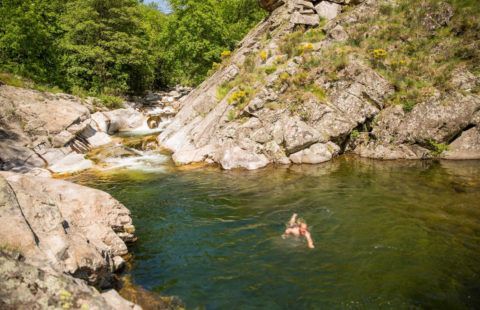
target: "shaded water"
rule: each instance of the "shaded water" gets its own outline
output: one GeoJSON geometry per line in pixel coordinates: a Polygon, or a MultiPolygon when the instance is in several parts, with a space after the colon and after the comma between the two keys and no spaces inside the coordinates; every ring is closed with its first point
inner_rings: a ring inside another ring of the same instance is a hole
{"type": "Polygon", "coordinates": [[[346,157],[320,166],[293,166],[289,168],[270,168],[251,172],[241,171],[227,172],[212,168],[181,170],[170,167],[162,173],[122,171],[102,175],[87,173],[75,177],[75,181],[107,191],[126,205],[132,212],[140,241],[132,248],[135,260],[131,274],[135,283],[162,294],[179,296],[189,308],[204,307],[208,309],[239,308],[292,309],[331,308],[474,308],[480,306],[480,161],[458,162],[383,162],[346,157]],[[298,212],[309,224],[317,248],[309,250],[303,240],[279,238],[292,212],[298,212]]]}

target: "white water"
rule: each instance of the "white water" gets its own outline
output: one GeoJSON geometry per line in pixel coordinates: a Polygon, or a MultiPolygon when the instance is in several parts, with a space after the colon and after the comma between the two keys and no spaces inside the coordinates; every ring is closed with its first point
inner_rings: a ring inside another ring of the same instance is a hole
{"type": "Polygon", "coordinates": [[[138,151],[138,156],[124,157],[113,157],[105,159],[100,169],[104,171],[111,170],[117,170],[121,169],[136,170],[147,172],[161,172],[165,171],[165,163],[169,160],[168,156],[160,154],[154,151],[149,151],[143,152],[138,151]]]}
{"type": "Polygon", "coordinates": [[[146,119],[142,125],[142,126],[136,128],[128,131],[123,131],[119,132],[120,137],[121,136],[142,136],[151,135],[155,134],[160,133],[171,123],[171,120],[167,120],[163,121],[159,124],[157,128],[151,129],[148,125],[146,119]]]}

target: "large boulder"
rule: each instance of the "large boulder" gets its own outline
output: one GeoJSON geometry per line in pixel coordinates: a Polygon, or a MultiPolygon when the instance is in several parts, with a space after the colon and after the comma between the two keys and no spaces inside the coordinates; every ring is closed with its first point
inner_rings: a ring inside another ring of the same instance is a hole
{"type": "Polygon", "coordinates": [[[340,151],[340,147],[335,144],[331,142],[326,143],[317,143],[313,145],[308,148],[293,154],[289,157],[292,162],[296,164],[317,164],[331,160],[334,156],[338,155],[339,151],[340,151]]]}
{"type": "Polygon", "coordinates": [[[84,280],[91,284],[103,287],[111,285],[111,273],[114,268],[112,261],[114,256],[127,254],[126,242],[135,241],[134,230],[129,210],[106,193],[64,181],[5,172],[0,172],[0,234],[1,246],[15,248],[25,256],[26,262],[42,268],[63,272],[84,280]]]}

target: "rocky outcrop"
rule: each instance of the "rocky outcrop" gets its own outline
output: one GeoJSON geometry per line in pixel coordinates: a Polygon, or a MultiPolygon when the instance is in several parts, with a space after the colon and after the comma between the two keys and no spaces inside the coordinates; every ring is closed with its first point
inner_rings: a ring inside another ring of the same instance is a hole
{"type": "Polygon", "coordinates": [[[49,308],[56,309],[95,309],[99,310],[108,309],[122,310],[141,309],[139,306],[127,301],[114,292],[101,294],[94,288],[88,285],[83,281],[70,277],[62,273],[50,270],[45,270],[24,262],[24,258],[19,253],[14,250],[10,250],[0,249],[0,308],[5,309],[45,309],[49,308]]]}
{"type": "Polygon", "coordinates": [[[135,241],[134,228],[129,210],[109,195],[103,192],[59,180],[2,172],[0,176],[0,233],[2,246],[16,249],[23,254],[27,263],[46,269],[66,273],[100,287],[109,287],[112,282],[112,273],[116,267],[113,263],[114,257],[127,254],[126,242],[135,241]]]}
{"type": "MultiPolygon", "coordinates": [[[[172,121],[158,137],[159,144],[171,150],[175,162],[180,165],[196,162],[218,163],[225,169],[241,168],[258,169],[269,164],[316,163],[327,161],[344,152],[351,151],[362,156],[383,159],[419,159],[436,157],[453,158],[478,158],[478,144],[476,135],[480,116],[479,96],[471,91],[478,85],[478,78],[466,70],[457,70],[452,75],[452,84],[457,88],[445,94],[437,91],[408,111],[388,103],[397,90],[369,61],[347,51],[337,50],[332,52],[332,63],[322,62],[323,52],[350,39],[349,26],[375,17],[380,11],[381,2],[375,1],[300,1],[285,1],[260,1],[261,5],[272,13],[268,18],[249,33],[229,59],[225,61],[219,70],[185,98],[184,104],[172,121]],[[322,39],[318,41],[308,41],[311,36],[306,35],[298,42],[299,28],[322,39]],[[315,28],[320,17],[328,21],[322,29],[315,28]],[[230,86],[227,94],[219,99],[218,91],[230,86]],[[351,7],[344,11],[345,4],[351,7]]],[[[443,25],[452,18],[449,6],[439,5],[437,12],[424,17],[443,25]]]]}
{"type": "MultiPolygon", "coordinates": [[[[106,193],[64,181],[7,172],[0,172],[0,249],[15,251],[17,260],[10,258],[2,252],[0,256],[0,303],[9,307],[43,304],[50,298],[59,302],[66,302],[61,295],[65,291],[72,305],[85,303],[101,309],[104,304],[113,305],[115,299],[122,304],[131,305],[121,298],[109,297],[107,301],[94,289],[87,286],[87,284],[102,288],[112,287],[114,281],[113,274],[123,263],[121,256],[128,253],[126,243],[135,241],[134,228],[129,210],[106,193]],[[12,290],[13,284],[18,290],[12,290]]],[[[129,306],[122,309],[133,308],[129,306]]]]}

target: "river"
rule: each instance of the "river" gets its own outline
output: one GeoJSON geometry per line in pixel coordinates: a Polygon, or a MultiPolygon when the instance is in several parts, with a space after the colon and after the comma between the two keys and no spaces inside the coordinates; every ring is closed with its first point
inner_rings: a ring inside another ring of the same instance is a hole
{"type": "Polygon", "coordinates": [[[437,308],[472,309],[480,305],[480,161],[377,161],[345,156],[328,163],[312,166],[271,167],[256,171],[223,171],[217,168],[182,169],[173,167],[166,156],[159,169],[117,169],[100,172],[88,172],[72,177],[75,182],[105,190],[126,205],[132,212],[139,239],[132,249],[135,261],[130,272],[134,283],[158,293],[179,296],[189,308],[224,309],[298,309],[337,308],[368,309],[437,308]],[[298,213],[309,224],[316,248],[308,249],[304,240],[293,238],[285,240],[280,237],[292,212],[298,213]]]}

